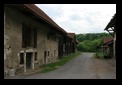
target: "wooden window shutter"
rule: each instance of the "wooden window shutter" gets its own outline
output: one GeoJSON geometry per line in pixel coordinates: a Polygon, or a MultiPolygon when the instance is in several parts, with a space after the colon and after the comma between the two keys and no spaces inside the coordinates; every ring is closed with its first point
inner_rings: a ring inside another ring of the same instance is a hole
{"type": "Polygon", "coordinates": [[[25,48],[26,48],[27,44],[26,43],[26,28],[24,22],[22,25],[22,47],[25,48]]]}
{"type": "Polygon", "coordinates": [[[38,47],[37,46],[37,29],[34,29],[34,48],[38,47]]]}

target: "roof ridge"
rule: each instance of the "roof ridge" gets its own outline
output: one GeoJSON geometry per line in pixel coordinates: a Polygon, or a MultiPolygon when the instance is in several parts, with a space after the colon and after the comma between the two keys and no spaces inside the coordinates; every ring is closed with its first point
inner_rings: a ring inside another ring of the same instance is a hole
{"type": "Polygon", "coordinates": [[[68,33],[55,22],[42,10],[40,8],[33,4],[22,4],[25,6],[35,13],[42,18],[55,27],[59,30],[65,33],[66,34],[68,33]]]}

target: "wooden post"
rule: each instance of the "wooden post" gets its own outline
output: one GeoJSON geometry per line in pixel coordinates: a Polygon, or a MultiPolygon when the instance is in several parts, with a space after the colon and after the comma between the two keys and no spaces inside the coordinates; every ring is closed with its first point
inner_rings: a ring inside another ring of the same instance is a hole
{"type": "Polygon", "coordinates": [[[114,37],[113,44],[113,53],[114,59],[116,57],[115,53],[116,49],[115,49],[116,37],[116,33],[114,33],[114,37]]]}

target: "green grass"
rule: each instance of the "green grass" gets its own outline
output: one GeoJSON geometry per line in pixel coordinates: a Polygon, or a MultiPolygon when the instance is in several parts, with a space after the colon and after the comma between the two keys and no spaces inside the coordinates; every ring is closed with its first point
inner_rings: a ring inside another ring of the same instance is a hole
{"type": "Polygon", "coordinates": [[[43,72],[43,73],[51,71],[57,69],[65,64],[69,61],[81,54],[81,52],[78,52],[74,53],[68,56],[66,56],[58,61],[50,64],[44,65],[40,68],[42,68],[41,72],[43,72]]]}
{"type": "Polygon", "coordinates": [[[94,58],[97,58],[104,59],[104,54],[102,52],[98,52],[96,57],[96,54],[93,55],[94,58]]]}
{"type": "Polygon", "coordinates": [[[94,53],[93,58],[97,58],[96,53],[95,55],[94,53]]]}

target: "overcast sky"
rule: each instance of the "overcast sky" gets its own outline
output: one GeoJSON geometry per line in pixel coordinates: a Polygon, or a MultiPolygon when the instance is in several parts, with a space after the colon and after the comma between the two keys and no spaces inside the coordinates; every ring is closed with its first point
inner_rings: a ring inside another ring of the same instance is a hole
{"type": "Polygon", "coordinates": [[[77,34],[82,33],[96,33],[107,32],[105,31],[104,30],[104,29],[112,17],[116,12],[116,4],[35,4],[41,9],[61,27],[68,32],[73,32],[77,34]]]}

